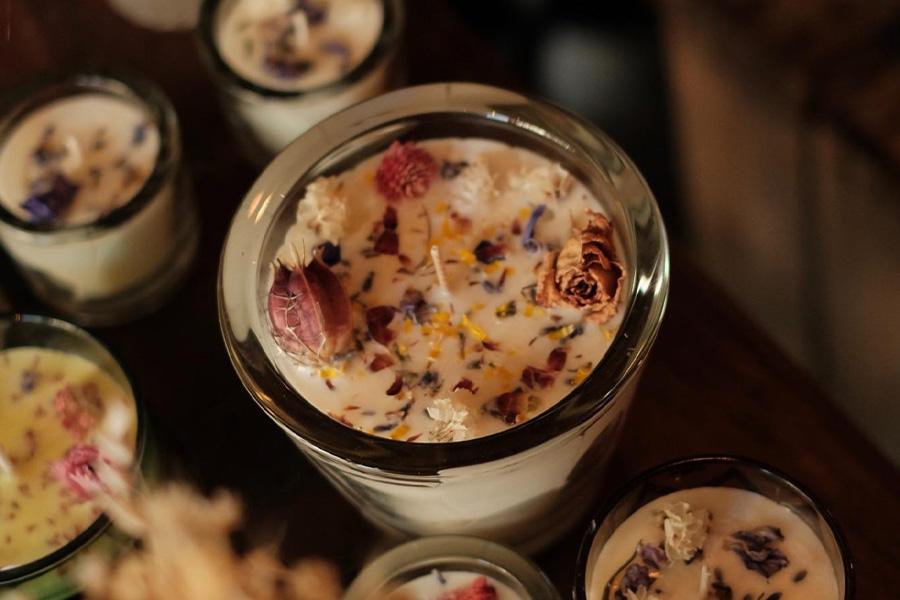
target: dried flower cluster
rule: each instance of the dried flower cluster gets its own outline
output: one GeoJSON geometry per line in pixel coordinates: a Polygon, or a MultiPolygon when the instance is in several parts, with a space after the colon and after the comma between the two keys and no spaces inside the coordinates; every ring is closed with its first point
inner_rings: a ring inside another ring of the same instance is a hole
{"type": "Polygon", "coordinates": [[[129,534],[141,540],[141,545],[113,563],[98,555],[87,556],[78,566],[75,576],[89,600],[166,600],[174,598],[245,600],[337,600],[341,593],[335,566],[321,560],[307,559],[287,568],[278,560],[271,549],[255,549],[242,556],[235,552],[229,537],[240,523],[241,509],[234,497],[226,493],[219,493],[211,498],[201,496],[186,486],[174,484],[148,494],[124,498],[106,497],[107,511],[119,527],[129,534]]]}
{"type": "Polygon", "coordinates": [[[708,511],[701,509],[692,511],[690,505],[684,502],[678,502],[665,507],[664,512],[663,526],[665,534],[665,553],[669,560],[673,561],[677,560],[690,561],[702,549],[708,534],[710,516],[708,511]]]}

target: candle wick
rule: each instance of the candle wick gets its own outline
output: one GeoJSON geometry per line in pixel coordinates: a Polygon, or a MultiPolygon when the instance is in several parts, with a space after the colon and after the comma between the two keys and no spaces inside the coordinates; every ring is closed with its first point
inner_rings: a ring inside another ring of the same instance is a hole
{"type": "Polygon", "coordinates": [[[448,296],[450,296],[450,294],[446,276],[442,260],[441,260],[439,247],[436,245],[432,245],[430,249],[430,253],[435,270],[439,285],[444,293],[448,296]]]}
{"type": "Polygon", "coordinates": [[[0,449],[0,474],[7,475],[11,477],[15,477],[15,471],[13,467],[12,463],[8,456],[0,449]]]}

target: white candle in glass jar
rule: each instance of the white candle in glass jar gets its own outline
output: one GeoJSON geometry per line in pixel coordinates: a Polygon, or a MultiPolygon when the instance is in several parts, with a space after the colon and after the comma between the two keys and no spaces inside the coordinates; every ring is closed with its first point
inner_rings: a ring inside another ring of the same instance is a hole
{"type": "MultiPolygon", "coordinates": [[[[478,573],[466,571],[433,569],[430,573],[418,577],[399,586],[386,596],[384,600],[463,600],[469,598],[496,600],[525,600],[504,584],[491,577],[478,573]]],[[[381,596],[373,595],[373,600],[381,596]]]]}
{"type": "MultiPolygon", "coordinates": [[[[384,91],[389,83],[393,49],[378,57],[371,56],[382,37],[385,24],[387,3],[382,0],[224,0],[217,5],[210,21],[212,50],[228,74],[220,82],[227,110],[231,110],[263,153],[274,154],[298,135],[328,115],[384,91]],[[361,73],[357,71],[367,58],[373,62],[361,73]]],[[[396,13],[400,8],[395,4],[392,10],[396,13]]]]}
{"type": "Polygon", "coordinates": [[[612,579],[615,586],[610,592],[610,598],[640,598],[650,600],[724,598],[779,598],[783,600],[819,599],[835,600],[839,598],[837,580],[829,557],[822,543],[810,527],[791,509],[755,492],[727,487],[701,487],[674,492],[646,504],[617,527],[602,548],[591,571],[588,600],[604,599],[607,585],[612,579]]]}
{"type": "Polygon", "coordinates": [[[196,224],[192,204],[179,193],[178,173],[180,149],[171,109],[164,105],[157,108],[165,114],[161,122],[157,113],[118,81],[87,76],[46,88],[6,118],[0,148],[0,205],[4,210],[0,224],[0,240],[41,297],[64,312],[88,321],[127,318],[136,304],[148,304],[150,296],[160,297],[190,262],[196,240],[196,224]],[[50,93],[56,94],[51,100],[39,100],[50,93]],[[163,123],[168,130],[161,132],[158,124],[163,123]]]}

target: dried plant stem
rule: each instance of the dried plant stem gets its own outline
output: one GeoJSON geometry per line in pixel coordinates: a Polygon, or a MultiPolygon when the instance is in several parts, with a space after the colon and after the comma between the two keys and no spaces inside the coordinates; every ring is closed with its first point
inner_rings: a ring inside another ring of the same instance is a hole
{"type": "Polygon", "coordinates": [[[430,249],[430,253],[435,270],[439,285],[444,293],[449,297],[450,293],[442,260],[441,259],[439,247],[436,245],[432,245],[430,249]]]}

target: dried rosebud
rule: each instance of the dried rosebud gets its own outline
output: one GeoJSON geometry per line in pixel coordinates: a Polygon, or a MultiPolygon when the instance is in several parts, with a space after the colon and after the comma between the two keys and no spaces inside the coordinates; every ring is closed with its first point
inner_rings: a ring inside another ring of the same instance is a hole
{"type": "Polygon", "coordinates": [[[79,500],[85,500],[89,498],[97,491],[102,489],[102,485],[95,472],[92,464],[99,459],[99,452],[96,446],[85,444],[76,444],[69,449],[64,458],[52,464],[50,470],[51,476],[58,480],[63,486],[73,492],[79,500]]]}
{"type": "Polygon", "coordinates": [[[488,582],[487,578],[482,576],[477,578],[468,586],[464,588],[447,592],[438,597],[438,600],[497,600],[498,594],[495,587],[488,582]]]}
{"type": "Polygon", "coordinates": [[[403,143],[395,140],[384,154],[375,176],[378,191],[389,200],[398,200],[406,198],[416,198],[422,196],[428,189],[438,170],[437,163],[431,154],[418,146],[415,142],[403,143]]]}
{"type": "Polygon", "coordinates": [[[366,321],[369,332],[374,340],[381,344],[386,345],[395,339],[396,333],[388,327],[392,320],[396,311],[395,307],[382,305],[373,307],[367,309],[366,314],[366,321]]]}
{"type": "Polygon", "coordinates": [[[536,300],[540,305],[548,307],[565,304],[583,309],[586,318],[601,324],[609,320],[616,312],[624,283],[625,270],[618,260],[612,238],[612,223],[600,213],[589,211],[589,223],[576,236],[566,242],[561,251],[548,254],[538,269],[538,279],[536,300]]]}
{"type": "Polygon", "coordinates": [[[331,361],[334,356],[348,348],[352,339],[352,317],[350,300],[339,279],[326,265],[316,258],[306,266],[300,266],[290,269],[282,265],[276,267],[274,280],[269,292],[268,309],[274,337],[284,350],[314,364],[331,361]]]}

